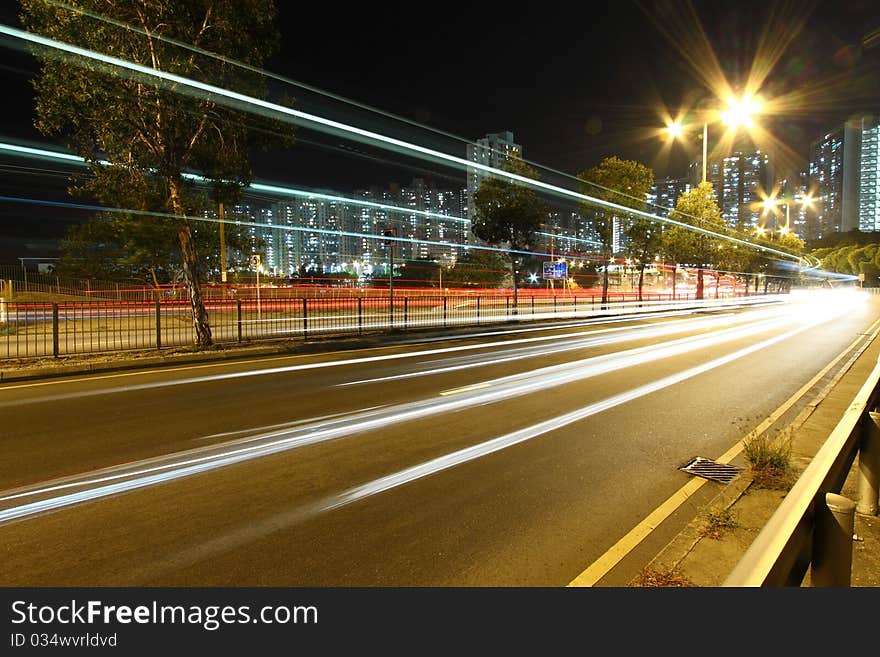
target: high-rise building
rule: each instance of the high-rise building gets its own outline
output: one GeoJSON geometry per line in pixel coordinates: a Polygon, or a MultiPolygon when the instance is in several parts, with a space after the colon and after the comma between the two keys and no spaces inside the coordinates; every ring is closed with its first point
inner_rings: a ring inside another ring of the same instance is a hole
{"type": "MultiPolygon", "coordinates": [[[[494,168],[500,168],[503,163],[513,157],[522,158],[522,147],[514,142],[514,136],[511,131],[488,134],[485,138],[479,139],[467,146],[466,155],[468,161],[477,164],[494,168]]],[[[469,167],[467,171],[467,218],[474,219],[474,195],[487,175],[481,168],[469,167]]]]}
{"type": "Polygon", "coordinates": [[[880,158],[878,154],[880,150],[880,123],[869,127],[865,126],[862,131],[861,139],[860,158],[859,199],[858,205],[859,219],[859,230],[865,232],[880,231],[880,158]]]}
{"type": "Polygon", "coordinates": [[[730,227],[745,231],[751,230],[760,223],[763,199],[773,187],[768,155],[759,150],[749,152],[735,152],[721,161],[721,183],[716,189],[719,204],[723,218],[730,227]]]}
{"type": "Polygon", "coordinates": [[[647,195],[647,212],[661,216],[667,216],[671,210],[674,210],[679,197],[692,189],[692,182],[687,178],[670,178],[657,179],[647,195]]]}
{"type": "Polygon", "coordinates": [[[811,237],[820,238],[836,232],[848,232],[858,230],[867,232],[880,230],[880,174],[878,159],[880,127],[872,116],[861,116],[849,120],[813,143],[810,152],[810,184],[816,191],[814,195],[818,203],[816,224],[812,228],[811,237]]]}
{"type": "Polygon", "coordinates": [[[788,228],[797,236],[804,240],[813,239],[811,231],[816,224],[816,209],[813,201],[807,171],[801,171],[795,177],[778,180],[776,197],[780,200],[784,209],[780,209],[776,222],[779,226],[784,225],[786,218],[789,223],[788,228]],[[811,199],[809,205],[805,202],[807,198],[811,199]]]}
{"type": "MultiPolygon", "coordinates": [[[[710,160],[707,167],[707,181],[712,183],[722,216],[729,227],[744,231],[749,231],[761,222],[762,204],[765,197],[774,187],[774,173],[768,155],[759,149],[751,150],[742,149],[734,152],[720,160],[710,160]]],[[[695,186],[699,181],[702,173],[701,164],[697,162],[690,165],[691,181],[695,186]]]]}

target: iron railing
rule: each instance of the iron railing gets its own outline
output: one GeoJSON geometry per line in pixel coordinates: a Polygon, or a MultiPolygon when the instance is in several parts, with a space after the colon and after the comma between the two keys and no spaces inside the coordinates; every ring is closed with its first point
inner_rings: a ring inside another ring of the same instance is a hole
{"type": "MultiPolygon", "coordinates": [[[[426,328],[442,328],[503,322],[586,316],[611,312],[616,314],[677,307],[683,302],[693,302],[693,295],[645,294],[640,302],[632,293],[611,294],[604,305],[599,295],[520,295],[515,305],[511,295],[419,295],[415,294],[399,295],[395,292],[393,305],[386,296],[367,295],[338,297],[208,299],[206,304],[214,342],[230,343],[282,338],[307,338],[311,336],[358,335],[369,332],[426,328]]],[[[0,359],[35,358],[129,350],[160,349],[194,344],[194,335],[190,306],[187,301],[170,300],[34,303],[7,302],[0,299],[0,359]]],[[[708,299],[699,303],[710,305],[768,300],[772,297],[759,297],[708,299]]]]}

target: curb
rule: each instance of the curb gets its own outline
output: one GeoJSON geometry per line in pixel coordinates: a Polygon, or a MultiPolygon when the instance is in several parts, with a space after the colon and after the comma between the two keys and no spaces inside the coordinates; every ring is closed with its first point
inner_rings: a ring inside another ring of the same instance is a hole
{"type": "MultiPolygon", "coordinates": [[[[698,511],[698,515],[645,565],[643,571],[665,573],[677,579],[689,580],[687,561],[706,537],[702,531],[705,525],[704,515],[707,510],[716,508],[733,509],[742,498],[749,493],[753,482],[746,470],[723,489],[698,511]]],[[[879,331],[875,331],[863,344],[856,348],[827,383],[809,400],[793,420],[782,426],[780,430],[790,430],[793,434],[803,427],[820,405],[851,370],[854,365],[875,342],[879,331]]],[[[767,517],[764,522],[773,514],[787,491],[776,491],[769,489],[755,489],[756,494],[767,493],[767,500],[774,499],[775,503],[764,501],[761,506],[767,506],[767,517]]],[[[732,530],[732,541],[741,540],[743,534],[760,531],[764,523],[757,527],[740,527],[732,530]]],[[[675,586],[705,586],[691,582],[675,586]]],[[[796,475],[800,476],[803,467],[796,467],[796,475]]],[[[859,468],[856,461],[852,468],[859,468]]],[[[635,578],[628,586],[634,586],[635,578]]],[[[749,545],[754,536],[747,541],[749,545]]]]}

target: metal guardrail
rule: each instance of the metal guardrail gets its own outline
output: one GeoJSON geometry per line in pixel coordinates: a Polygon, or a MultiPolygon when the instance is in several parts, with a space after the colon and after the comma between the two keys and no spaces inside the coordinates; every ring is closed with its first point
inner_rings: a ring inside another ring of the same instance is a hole
{"type": "MultiPolygon", "coordinates": [[[[370,332],[424,328],[445,328],[503,322],[587,317],[605,312],[618,314],[675,309],[694,303],[712,307],[734,304],[773,302],[775,295],[723,298],[692,302],[689,295],[679,295],[674,301],[670,295],[646,294],[641,302],[623,294],[614,294],[605,305],[597,295],[536,296],[520,297],[516,305],[510,296],[449,295],[389,297],[313,298],[205,300],[215,343],[230,343],[270,339],[341,335],[359,335],[370,332]]],[[[117,351],[170,348],[194,344],[194,334],[190,305],[184,301],[16,303],[0,300],[0,358],[38,358],[117,351]]]]}
{"type": "Polygon", "coordinates": [[[876,516],[878,509],[878,485],[880,481],[880,413],[874,412],[880,393],[880,361],[868,378],[829,437],[723,584],[727,587],[767,587],[800,586],[810,568],[813,586],[849,586],[851,579],[853,525],[855,512],[876,516]],[[859,496],[858,505],[839,494],[857,456],[859,460],[859,496]]]}

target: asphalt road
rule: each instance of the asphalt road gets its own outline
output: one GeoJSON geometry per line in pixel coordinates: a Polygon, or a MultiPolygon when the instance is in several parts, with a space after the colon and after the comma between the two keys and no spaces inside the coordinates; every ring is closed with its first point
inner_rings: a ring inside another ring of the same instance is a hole
{"type": "Polygon", "coordinates": [[[876,297],[831,294],[745,309],[564,322],[555,327],[482,328],[469,337],[320,355],[275,357],[0,386],[0,585],[5,586],[450,586],[565,586],[691,477],[677,468],[695,456],[717,458],[827,364],[880,316],[876,297]]]}

